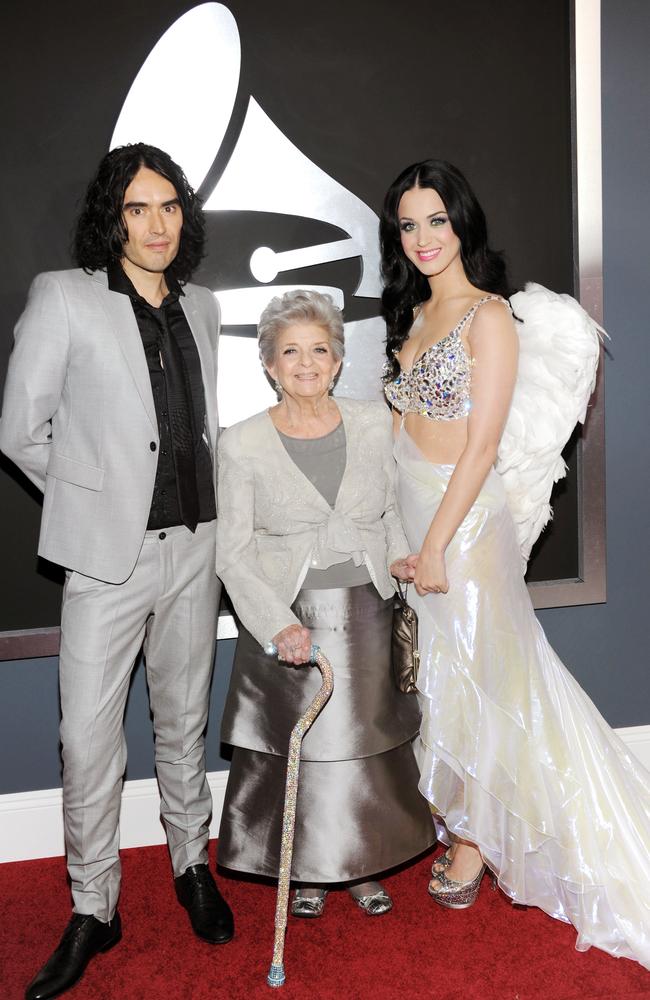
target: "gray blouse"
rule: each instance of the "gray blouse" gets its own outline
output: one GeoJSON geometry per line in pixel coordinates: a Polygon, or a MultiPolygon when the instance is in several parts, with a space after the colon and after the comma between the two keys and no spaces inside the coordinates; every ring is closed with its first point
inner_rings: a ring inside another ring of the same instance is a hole
{"type": "MultiPolygon", "coordinates": [[[[335,429],[322,437],[314,439],[296,438],[277,432],[289,456],[303,474],[319,492],[333,509],[346,466],[346,443],[344,426],[342,421],[335,429]]],[[[309,568],[301,589],[329,589],[358,586],[372,582],[366,565],[355,566],[351,557],[342,562],[337,562],[324,569],[309,568]]]]}

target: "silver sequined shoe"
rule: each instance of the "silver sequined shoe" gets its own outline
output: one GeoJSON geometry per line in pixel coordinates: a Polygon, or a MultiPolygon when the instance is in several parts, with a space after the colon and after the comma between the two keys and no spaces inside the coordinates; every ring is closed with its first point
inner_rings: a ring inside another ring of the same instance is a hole
{"type": "Polygon", "coordinates": [[[435,873],[435,878],[429,883],[428,891],[432,898],[442,906],[452,909],[463,909],[468,908],[476,902],[483,876],[486,870],[486,866],[484,863],[477,874],[471,881],[461,882],[451,879],[442,871],[435,873]],[[434,883],[438,883],[438,887],[434,888],[434,883]]]}
{"type": "Polygon", "coordinates": [[[377,892],[359,897],[353,896],[358,906],[369,916],[377,916],[382,915],[390,911],[393,907],[393,901],[385,889],[380,888],[377,892]]]}
{"type": "Polygon", "coordinates": [[[317,889],[318,895],[312,895],[308,896],[302,895],[302,889],[296,889],[291,904],[291,914],[296,917],[307,918],[316,918],[322,916],[324,909],[327,890],[323,889],[317,889]]]}
{"type": "Polygon", "coordinates": [[[448,848],[444,853],[434,860],[431,870],[432,875],[437,875],[439,871],[441,871],[447,868],[452,864],[453,860],[449,855],[449,850],[452,848],[448,848]]]}

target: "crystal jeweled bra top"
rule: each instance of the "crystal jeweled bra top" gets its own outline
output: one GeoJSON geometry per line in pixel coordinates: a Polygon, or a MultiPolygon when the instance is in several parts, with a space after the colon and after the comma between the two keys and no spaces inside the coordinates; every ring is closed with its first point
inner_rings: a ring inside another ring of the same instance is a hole
{"type": "Polygon", "coordinates": [[[497,295],[488,295],[476,302],[450,333],[427,348],[408,370],[402,369],[396,379],[385,385],[385,392],[390,404],[402,413],[412,412],[436,420],[453,420],[467,416],[471,407],[470,391],[473,359],[468,356],[461,341],[461,332],[468,328],[478,308],[487,301],[495,300],[507,304],[506,300],[497,295]]]}

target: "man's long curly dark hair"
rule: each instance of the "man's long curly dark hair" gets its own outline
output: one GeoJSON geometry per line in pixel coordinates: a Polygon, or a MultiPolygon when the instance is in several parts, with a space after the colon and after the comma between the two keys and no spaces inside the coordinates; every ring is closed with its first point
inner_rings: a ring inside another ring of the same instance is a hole
{"type": "Polygon", "coordinates": [[[109,264],[119,261],[123,256],[123,247],[128,238],[123,212],[124,193],[140,168],[145,167],[167,179],[174,187],[181,206],[183,222],[178,253],[168,269],[174,278],[182,283],[187,283],[204,255],[205,225],[201,201],[189,184],[182,170],[165,151],[144,143],[136,143],[114,148],[102,159],[95,176],[88,186],[84,204],[77,223],[73,243],[73,254],[77,265],[89,273],[98,270],[105,270],[109,264]]]}
{"type": "Polygon", "coordinates": [[[384,289],[382,296],[382,314],[386,322],[387,332],[386,352],[387,356],[386,381],[394,379],[399,373],[399,366],[393,355],[402,347],[413,321],[413,308],[430,298],[430,287],[427,279],[406,256],[402,248],[398,212],[399,203],[404,193],[416,187],[434,189],[442,199],[453,230],[461,244],[461,259],[467,278],[476,288],[508,298],[511,293],[503,254],[489,248],[485,215],[468,182],[458,169],[446,161],[432,159],[417,163],[404,170],[389,188],[384,203],[380,226],[381,266],[384,289]]]}

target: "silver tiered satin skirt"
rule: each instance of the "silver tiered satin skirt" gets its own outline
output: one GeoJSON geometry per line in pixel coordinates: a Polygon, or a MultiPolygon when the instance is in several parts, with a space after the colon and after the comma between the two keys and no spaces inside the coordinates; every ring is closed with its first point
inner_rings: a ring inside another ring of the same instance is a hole
{"type": "MultiPolygon", "coordinates": [[[[399,693],[392,679],[389,659],[393,600],[381,600],[372,584],[349,588],[300,591],[292,608],[333,664],[334,693],[303,742],[291,877],[301,882],[332,883],[364,878],[408,860],[430,847],[436,838],[429,808],[417,789],[419,775],[411,744],[420,720],[416,696],[399,693]]],[[[222,739],[234,747],[219,836],[219,863],[235,870],[273,877],[278,875],[287,751],[291,730],[320,686],[320,672],[308,665],[293,668],[268,656],[243,628],[240,632],[222,726],[222,739]]]]}
{"type": "MultiPolygon", "coordinates": [[[[449,592],[412,598],[419,615],[421,662],[418,680],[423,712],[420,744],[421,790],[440,816],[441,840],[451,833],[477,844],[504,891],[516,902],[537,906],[558,919],[571,922],[578,931],[577,950],[594,945],[614,955],[636,959],[650,969],[650,775],[612,730],[553,651],[534,613],[525,583],[515,530],[500,477],[493,469],[446,551],[449,592]]],[[[398,502],[412,551],[419,550],[453,473],[453,466],[429,463],[403,428],[394,449],[398,465],[398,502]]]]}

